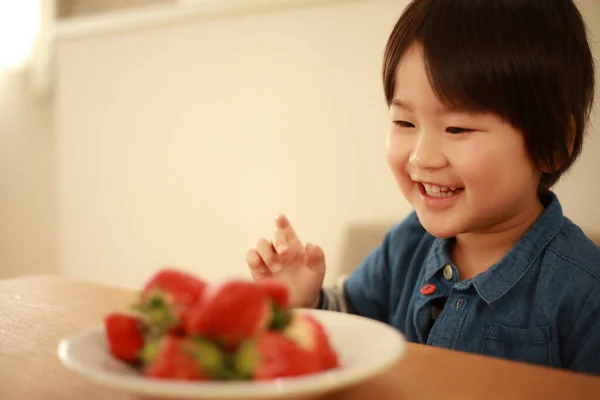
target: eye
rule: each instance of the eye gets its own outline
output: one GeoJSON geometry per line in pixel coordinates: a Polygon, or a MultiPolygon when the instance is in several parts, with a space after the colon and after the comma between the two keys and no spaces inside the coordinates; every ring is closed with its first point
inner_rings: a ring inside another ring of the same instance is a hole
{"type": "Polygon", "coordinates": [[[400,127],[407,128],[411,128],[415,127],[414,124],[411,123],[407,121],[397,120],[399,121],[394,121],[394,125],[395,124],[400,127]]]}
{"type": "Polygon", "coordinates": [[[446,132],[453,134],[458,134],[471,132],[473,131],[472,129],[457,127],[448,127],[447,129],[446,127],[446,132]]]}

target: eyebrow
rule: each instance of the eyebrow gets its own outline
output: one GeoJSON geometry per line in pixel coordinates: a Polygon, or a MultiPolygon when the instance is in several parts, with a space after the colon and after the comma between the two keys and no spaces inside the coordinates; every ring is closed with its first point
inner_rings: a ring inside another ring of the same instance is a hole
{"type": "Polygon", "coordinates": [[[394,98],[391,103],[391,104],[404,109],[408,111],[413,111],[414,109],[413,105],[410,102],[402,100],[398,98],[394,98]]]}
{"type": "MultiPolygon", "coordinates": [[[[455,113],[463,113],[469,114],[473,112],[466,108],[458,106],[450,105],[443,106],[442,104],[439,111],[441,113],[446,113],[450,114],[455,113]]],[[[414,105],[409,101],[398,98],[394,98],[391,103],[392,106],[396,106],[410,112],[414,112],[414,105]]]]}

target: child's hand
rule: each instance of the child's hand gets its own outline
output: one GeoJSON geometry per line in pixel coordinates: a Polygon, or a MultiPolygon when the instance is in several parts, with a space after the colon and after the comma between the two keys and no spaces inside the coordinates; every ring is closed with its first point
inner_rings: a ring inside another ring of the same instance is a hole
{"type": "Polygon", "coordinates": [[[265,278],[274,278],[288,285],[290,292],[290,307],[297,307],[314,308],[318,304],[320,290],[323,282],[325,271],[325,261],[324,254],[321,248],[310,243],[305,246],[298,238],[286,216],[280,213],[276,218],[275,224],[277,228],[272,241],[263,238],[258,241],[255,249],[249,250],[246,257],[247,262],[254,280],[258,281],[265,278]]]}

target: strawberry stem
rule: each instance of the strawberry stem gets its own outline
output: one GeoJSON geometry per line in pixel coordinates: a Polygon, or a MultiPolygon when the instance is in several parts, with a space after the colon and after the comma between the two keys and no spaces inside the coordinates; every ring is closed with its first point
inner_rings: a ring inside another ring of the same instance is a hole
{"type": "Polygon", "coordinates": [[[271,322],[269,326],[269,330],[276,330],[281,331],[285,329],[290,323],[293,315],[291,311],[287,309],[283,309],[279,307],[274,303],[272,305],[272,317],[271,322]]]}
{"type": "Polygon", "coordinates": [[[234,365],[233,366],[236,372],[240,378],[245,379],[251,378],[253,376],[254,370],[260,361],[260,357],[254,342],[245,342],[240,346],[235,354],[233,361],[234,365]]]}

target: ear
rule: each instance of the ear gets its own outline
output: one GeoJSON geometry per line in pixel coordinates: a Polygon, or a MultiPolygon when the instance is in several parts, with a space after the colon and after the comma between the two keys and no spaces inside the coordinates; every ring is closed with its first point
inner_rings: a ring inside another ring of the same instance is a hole
{"type": "Polygon", "coordinates": [[[576,134],[576,123],[575,119],[573,115],[571,115],[569,123],[569,129],[567,137],[568,142],[567,143],[567,159],[561,159],[561,155],[555,155],[554,163],[556,167],[555,169],[550,168],[550,166],[546,165],[541,165],[540,172],[545,173],[550,173],[555,172],[556,169],[560,169],[571,157],[573,153],[575,144],[576,134]]]}

